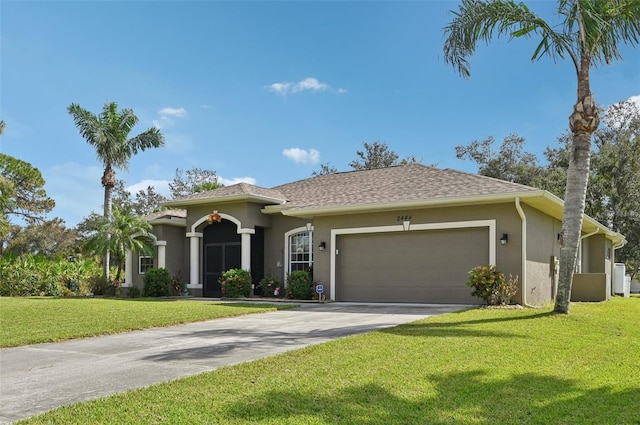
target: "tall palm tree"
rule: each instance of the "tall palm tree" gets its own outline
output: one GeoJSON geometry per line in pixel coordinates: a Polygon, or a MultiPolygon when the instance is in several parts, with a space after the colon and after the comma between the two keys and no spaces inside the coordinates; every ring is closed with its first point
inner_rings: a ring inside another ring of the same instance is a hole
{"type": "MultiPolygon", "coordinates": [[[[133,155],[152,147],[161,147],[164,143],[164,139],[159,129],[153,127],[132,138],[128,138],[133,127],[138,123],[138,119],[131,109],[118,110],[116,102],[107,102],[103,107],[102,112],[97,116],[76,104],[72,104],[68,107],[68,111],[73,117],[75,126],[79,129],[81,135],[91,145],[95,148],[98,159],[103,163],[104,171],[101,181],[104,191],[104,217],[110,222],[112,217],[112,192],[116,183],[115,168],[126,170],[130,159],[133,155]]],[[[104,276],[109,279],[110,250],[106,250],[103,268],[104,276]]],[[[111,234],[107,233],[106,237],[108,242],[111,234]]]]}
{"type": "Polygon", "coordinates": [[[571,157],[567,175],[562,228],[563,244],[561,248],[559,281],[554,310],[559,313],[569,313],[570,294],[577,257],[583,218],[589,172],[592,135],[599,125],[598,109],[591,92],[589,72],[593,66],[622,59],[617,46],[623,43],[630,46],[636,46],[640,38],[640,0],[558,0],[556,15],[560,21],[556,23],[548,23],[530,10],[525,4],[507,0],[462,0],[457,11],[452,11],[454,18],[444,29],[444,57],[446,62],[456,68],[463,77],[470,77],[468,57],[472,56],[479,41],[489,43],[493,37],[539,37],[539,43],[532,56],[532,61],[548,55],[554,60],[569,58],[574,65],[577,81],[577,100],[569,119],[569,126],[572,133],[571,157]]]}

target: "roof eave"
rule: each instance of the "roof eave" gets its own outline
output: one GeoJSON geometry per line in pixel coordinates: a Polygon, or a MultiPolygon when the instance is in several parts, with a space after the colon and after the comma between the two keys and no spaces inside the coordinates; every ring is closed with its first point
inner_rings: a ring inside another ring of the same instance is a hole
{"type": "Polygon", "coordinates": [[[430,207],[437,207],[467,205],[474,205],[509,202],[518,197],[522,198],[527,197],[539,197],[543,195],[544,191],[537,191],[515,192],[499,194],[484,195],[469,197],[451,197],[429,200],[425,200],[405,202],[381,203],[358,205],[328,207],[312,208],[293,208],[289,209],[283,208],[267,208],[268,212],[279,212],[286,216],[301,217],[325,216],[343,214],[401,209],[408,209],[430,207]]]}
{"type": "Polygon", "coordinates": [[[241,195],[236,195],[221,197],[212,197],[197,199],[178,200],[168,201],[160,205],[167,207],[181,207],[194,206],[206,204],[240,202],[249,202],[273,204],[281,204],[286,201],[281,199],[258,195],[243,194],[241,195]]]}
{"type": "Polygon", "coordinates": [[[186,218],[178,217],[161,217],[161,218],[150,220],[148,222],[153,225],[169,225],[179,227],[186,227],[186,218]]]}

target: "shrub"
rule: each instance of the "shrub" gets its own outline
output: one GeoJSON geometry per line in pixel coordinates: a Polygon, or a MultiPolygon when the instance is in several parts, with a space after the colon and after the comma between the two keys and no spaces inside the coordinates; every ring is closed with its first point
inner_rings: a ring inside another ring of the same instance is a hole
{"type": "Polygon", "coordinates": [[[265,297],[270,297],[279,296],[281,293],[281,283],[279,279],[274,275],[270,274],[261,279],[257,287],[261,290],[261,294],[265,297]]]}
{"type": "Polygon", "coordinates": [[[111,289],[113,286],[110,281],[103,276],[99,275],[100,276],[92,276],[89,280],[89,286],[90,290],[93,295],[102,295],[111,296],[115,294],[115,290],[111,294],[112,290],[111,289]]]}
{"type": "Polygon", "coordinates": [[[230,269],[223,273],[219,281],[222,291],[224,297],[234,298],[249,297],[251,293],[252,278],[250,272],[242,269],[230,269]]]}
{"type": "Polygon", "coordinates": [[[307,300],[313,298],[313,284],[311,275],[308,271],[301,270],[290,272],[287,278],[287,285],[286,292],[287,298],[294,299],[307,300]]]}
{"type": "Polygon", "coordinates": [[[146,270],[143,280],[144,284],[142,295],[145,297],[160,297],[169,295],[169,290],[171,279],[169,272],[163,268],[150,268],[146,270]]]}
{"type": "Polygon", "coordinates": [[[32,296],[36,295],[43,296],[82,295],[88,292],[88,281],[91,276],[100,275],[99,265],[90,259],[81,259],[72,263],[65,258],[59,257],[53,260],[40,256],[28,255],[14,256],[8,255],[0,257],[0,296],[32,296]]]}
{"type": "Polygon", "coordinates": [[[469,280],[466,285],[473,288],[472,295],[484,299],[488,305],[510,304],[510,298],[517,292],[517,285],[518,277],[513,278],[510,273],[508,282],[505,278],[505,275],[497,269],[495,265],[488,265],[484,266],[478,266],[470,270],[469,275],[469,280]]]}
{"type": "Polygon", "coordinates": [[[129,298],[137,298],[141,297],[141,292],[139,288],[137,287],[129,287],[128,290],[127,294],[129,298]]]}
{"type": "Polygon", "coordinates": [[[178,270],[177,272],[173,274],[171,281],[171,290],[173,295],[177,295],[178,296],[182,294],[183,284],[182,270],[178,270]]]}

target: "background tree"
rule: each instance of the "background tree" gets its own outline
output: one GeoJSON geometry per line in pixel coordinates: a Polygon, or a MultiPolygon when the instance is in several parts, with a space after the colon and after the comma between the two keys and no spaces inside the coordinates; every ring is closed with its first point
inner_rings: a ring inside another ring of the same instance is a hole
{"type": "Polygon", "coordinates": [[[396,165],[421,162],[413,156],[398,161],[399,157],[395,152],[389,150],[387,143],[376,141],[371,144],[364,142],[363,145],[365,149],[364,151],[356,151],[357,159],[350,162],[349,165],[352,169],[357,171],[362,170],[368,170],[388,167],[396,165]]]}
{"type": "Polygon", "coordinates": [[[338,171],[336,167],[328,165],[330,164],[328,163],[324,164],[321,164],[319,170],[315,171],[312,172],[312,176],[318,176],[322,175],[338,173],[338,171]]]}
{"type": "Polygon", "coordinates": [[[199,192],[207,190],[212,190],[224,186],[219,181],[215,171],[195,167],[191,169],[184,171],[178,168],[176,170],[175,177],[173,181],[169,183],[171,194],[174,199],[190,195],[199,192]]]}
{"type": "Polygon", "coordinates": [[[0,135],[2,135],[6,126],[4,121],[2,120],[0,120],[0,135]]]}
{"type": "Polygon", "coordinates": [[[11,236],[8,240],[5,253],[13,254],[17,256],[24,255],[37,255],[42,256],[50,260],[60,257],[66,258],[77,253],[78,248],[79,235],[75,229],[65,227],[64,219],[56,218],[39,223],[32,223],[24,227],[15,225],[12,228],[11,236]]]}
{"type": "Polygon", "coordinates": [[[608,108],[604,116],[602,128],[596,132],[595,142],[596,150],[592,160],[592,176],[589,186],[587,208],[589,214],[625,236],[627,243],[616,255],[616,260],[626,264],[629,274],[635,277],[640,267],[640,108],[633,102],[625,101],[608,108]]]}
{"type": "Polygon", "coordinates": [[[113,262],[117,265],[116,280],[120,279],[127,250],[137,251],[147,255],[153,255],[153,250],[149,242],[149,232],[152,227],[143,217],[135,214],[129,209],[121,209],[114,206],[113,213],[113,219],[110,221],[105,220],[104,217],[94,216],[98,224],[98,230],[91,235],[86,241],[86,248],[88,252],[99,255],[104,255],[108,250],[112,254],[113,262]],[[110,239],[105,236],[110,234],[110,239]]]}
{"type": "MultiPolygon", "coordinates": [[[[117,102],[109,102],[104,105],[100,115],[96,115],[73,103],[68,108],[68,112],[72,115],[75,125],[87,142],[95,148],[98,160],[103,163],[104,171],[101,182],[105,190],[104,197],[104,217],[110,222],[112,215],[112,192],[116,183],[115,168],[126,169],[130,158],[134,155],[149,148],[158,147],[164,145],[164,139],[159,129],[152,127],[132,138],[128,138],[134,126],[138,123],[138,119],[131,109],[125,109],[118,111],[117,102]]],[[[110,250],[106,250],[103,268],[104,276],[109,279],[110,250]]],[[[108,242],[111,236],[107,233],[106,237],[108,242]]]]}
{"type": "Polygon", "coordinates": [[[457,159],[469,159],[479,165],[478,174],[534,187],[541,187],[543,167],[538,162],[537,158],[534,154],[524,151],[525,139],[517,134],[512,134],[505,137],[497,153],[492,149],[495,139],[491,136],[481,142],[475,141],[466,146],[455,146],[457,159]]]}
{"type": "Polygon", "coordinates": [[[559,281],[554,311],[560,313],[569,313],[570,297],[574,270],[576,264],[586,198],[590,161],[591,137],[599,125],[598,108],[592,96],[590,84],[590,69],[600,63],[608,63],[621,58],[618,48],[619,43],[635,46],[640,38],[640,0],[559,0],[556,14],[560,22],[548,23],[529,9],[524,3],[516,3],[510,0],[463,0],[457,11],[452,11],[454,18],[444,29],[445,36],[444,53],[445,61],[453,66],[465,77],[470,77],[468,57],[472,56],[479,41],[489,42],[495,37],[506,36],[510,38],[535,35],[540,36],[540,41],[532,56],[532,61],[547,55],[556,60],[568,57],[574,66],[577,79],[577,99],[568,123],[572,136],[571,154],[564,199],[565,203],[562,228],[565,243],[561,246],[559,281]]]}
{"type": "Polygon", "coordinates": [[[44,188],[45,181],[39,170],[28,163],[8,155],[0,154],[0,198],[1,216],[7,221],[9,215],[19,216],[29,223],[40,221],[44,219],[44,215],[53,209],[56,201],[48,197],[44,188]]]}
{"type": "Polygon", "coordinates": [[[125,188],[125,181],[117,179],[113,190],[112,199],[113,206],[121,209],[130,209],[135,214],[142,216],[158,211],[162,209],[161,203],[168,200],[166,197],[156,192],[155,187],[150,185],[144,190],[140,190],[134,195],[125,188]]]}

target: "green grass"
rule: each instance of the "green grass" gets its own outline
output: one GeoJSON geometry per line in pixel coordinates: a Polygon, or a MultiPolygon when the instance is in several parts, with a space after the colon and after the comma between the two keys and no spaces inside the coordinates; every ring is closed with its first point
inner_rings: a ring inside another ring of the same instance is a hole
{"type": "Polygon", "coordinates": [[[46,298],[36,297],[12,298],[0,297],[0,347],[7,347],[116,333],[132,330],[158,326],[165,326],[281,309],[291,305],[274,305],[201,302],[172,300],[137,299],[133,300],[90,298],[46,298]]]}
{"type": "Polygon", "coordinates": [[[640,351],[640,298],[616,299],[603,303],[573,304],[570,316],[554,315],[549,310],[519,310],[477,309],[435,317],[385,330],[346,338],[261,360],[243,364],[90,402],[64,407],[20,423],[33,424],[160,424],[416,424],[640,424],[640,370],[638,366],[640,351]]]}

